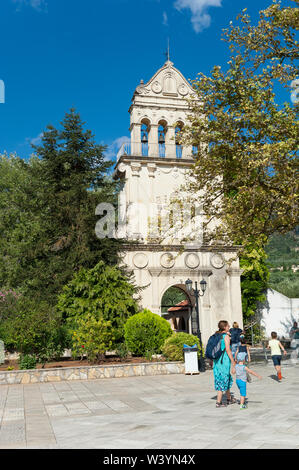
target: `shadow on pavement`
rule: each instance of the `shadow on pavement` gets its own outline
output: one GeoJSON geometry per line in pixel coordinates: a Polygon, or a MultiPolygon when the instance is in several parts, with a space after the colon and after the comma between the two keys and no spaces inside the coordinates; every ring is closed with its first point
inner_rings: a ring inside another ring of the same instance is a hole
{"type": "Polygon", "coordinates": [[[277,375],[271,374],[273,375],[267,376],[269,377],[275,381],[279,382],[277,375]]]}

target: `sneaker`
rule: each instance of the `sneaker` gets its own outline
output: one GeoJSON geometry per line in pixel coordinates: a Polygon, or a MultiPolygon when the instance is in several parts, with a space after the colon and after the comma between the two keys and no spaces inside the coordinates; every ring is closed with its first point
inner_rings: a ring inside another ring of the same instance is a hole
{"type": "Polygon", "coordinates": [[[232,396],[230,400],[227,400],[227,404],[236,404],[237,403],[237,399],[236,399],[233,397],[232,396]]]}
{"type": "Polygon", "coordinates": [[[247,405],[243,404],[241,406],[240,404],[240,409],[247,409],[247,405]]]}
{"type": "Polygon", "coordinates": [[[220,403],[216,402],[216,408],[225,407],[226,407],[226,404],[221,403],[223,402],[220,403]]]}

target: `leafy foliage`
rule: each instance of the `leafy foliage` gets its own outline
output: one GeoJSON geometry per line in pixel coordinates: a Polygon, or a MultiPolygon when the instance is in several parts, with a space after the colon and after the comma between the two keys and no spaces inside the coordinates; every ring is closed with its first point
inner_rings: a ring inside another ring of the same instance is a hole
{"type": "Polygon", "coordinates": [[[170,306],[174,306],[176,305],[187,298],[186,294],[180,289],[176,287],[170,287],[164,294],[161,301],[162,308],[161,306],[162,313],[168,312],[167,311],[170,306]]]}
{"type": "Polygon", "coordinates": [[[16,292],[10,289],[9,291],[4,290],[0,292],[0,322],[5,320],[8,319],[11,312],[14,308],[17,302],[17,301],[21,294],[19,294],[16,292]]]}
{"type": "Polygon", "coordinates": [[[98,320],[103,316],[103,320],[110,322],[114,345],[122,341],[124,336],[124,325],[128,318],[138,311],[137,301],[133,298],[137,291],[136,287],[130,283],[129,276],[116,267],[108,266],[101,260],[94,268],[90,269],[82,268],[64,288],[62,293],[59,297],[57,307],[62,315],[67,321],[71,328],[76,328],[77,321],[82,318],[83,321],[91,317],[98,320]]]}
{"type": "Polygon", "coordinates": [[[113,344],[113,338],[111,326],[111,321],[105,321],[102,316],[96,318],[91,314],[78,318],[76,322],[76,326],[72,336],[72,352],[73,356],[77,357],[81,355],[86,354],[89,361],[94,363],[99,362],[105,353],[113,344]]]}
{"type": "Polygon", "coordinates": [[[118,261],[118,250],[121,243],[117,240],[108,238],[100,240],[96,237],[95,228],[98,217],[94,214],[97,205],[102,202],[116,203],[117,184],[106,174],[113,163],[106,160],[103,153],[106,147],[96,144],[90,130],[86,131],[78,113],[73,109],[65,115],[60,129],[50,126],[44,131],[41,146],[34,146],[36,155],[27,161],[14,156],[0,156],[0,285],[31,295],[39,295],[51,305],[55,305],[58,295],[63,287],[81,267],[92,268],[100,259],[114,266],[118,261]]]}
{"type": "Polygon", "coordinates": [[[143,311],[129,318],[125,325],[125,339],[128,349],[134,354],[144,356],[147,352],[154,353],[160,353],[163,344],[166,338],[170,336],[172,332],[170,325],[167,321],[158,315],[153,313],[147,309],[144,309],[143,311]]]}
{"type": "Polygon", "coordinates": [[[18,360],[19,365],[19,369],[21,370],[36,369],[37,359],[35,355],[31,355],[27,354],[25,355],[21,355],[19,361],[18,360]]]}
{"type": "Polygon", "coordinates": [[[162,348],[162,352],[165,358],[170,361],[184,361],[183,345],[185,344],[189,346],[194,346],[196,343],[199,350],[197,355],[200,356],[200,352],[199,339],[198,337],[187,333],[180,332],[178,333],[174,333],[171,337],[167,338],[162,348]]]}
{"type": "Polygon", "coordinates": [[[51,359],[60,358],[64,350],[69,344],[67,332],[60,316],[46,303],[39,299],[31,300],[27,298],[21,297],[14,308],[10,313],[9,318],[2,322],[0,328],[0,335],[4,342],[7,349],[17,351],[23,354],[35,355],[38,362],[44,364],[51,359]]]}
{"type": "Polygon", "coordinates": [[[284,235],[276,234],[270,237],[266,250],[268,257],[268,263],[270,270],[269,286],[274,289],[290,298],[299,298],[299,269],[298,271],[299,261],[298,240],[299,230],[297,226],[296,229],[284,235]]]}
{"type": "Polygon", "coordinates": [[[245,322],[250,317],[254,316],[257,312],[258,307],[266,300],[266,291],[268,286],[269,274],[269,270],[266,262],[267,256],[264,249],[256,244],[249,244],[245,249],[240,260],[240,266],[243,271],[241,278],[242,308],[245,322]]]}
{"type": "Polygon", "coordinates": [[[256,241],[259,246],[265,245],[269,236],[275,232],[286,233],[298,223],[298,146],[299,140],[298,105],[279,104],[276,99],[276,86],[278,81],[285,83],[298,75],[298,68],[294,62],[298,54],[298,44],[293,35],[298,25],[298,8],[283,8],[276,3],[261,13],[261,23],[252,27],[247,14],[240,15],[244,28],[232,26],[224,34],[234,53],[225,72],[220,66],[215,66],[208,77],[201,73],[193,83],[195,97],[190,102],[190,122],[182,131],[183,143],[198,147],[195,165],[185,188],[192,194],[201,194],[200,200],[206,217],[204,224],[206,240],[222,240],[245,246],[256,241]]]}

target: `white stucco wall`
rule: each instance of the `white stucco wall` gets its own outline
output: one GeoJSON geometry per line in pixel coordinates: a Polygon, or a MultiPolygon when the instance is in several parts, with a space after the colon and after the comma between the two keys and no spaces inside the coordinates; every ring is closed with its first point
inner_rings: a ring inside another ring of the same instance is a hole
{"type": "Polygon", "coordinates": [[[270,337],[272,331],[276,331],[279,337],[289,338],[289,331],[295,321],[299,322],[299,299],[297,298],[291,299],[276,291],[271,289],[267,290],[267,297],[269,306],[269,310],[264,307],[261,325],[265,327],[267,337],[270,337]]]}

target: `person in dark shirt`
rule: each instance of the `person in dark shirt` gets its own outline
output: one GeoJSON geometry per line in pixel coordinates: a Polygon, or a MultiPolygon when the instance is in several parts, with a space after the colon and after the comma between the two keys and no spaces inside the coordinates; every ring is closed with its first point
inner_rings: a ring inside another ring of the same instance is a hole
{"type": "Polygon", "coordinates": [[[242,354],[242,356],[244,361],[247,362],[251,362],[250,351],[249,345],[246,342],[245,338],[241,336],[240,340],[240,344],[237,349],[234,358],[235,358],[235,360],[239,353],[241,357],[242,354]]]}
{"type": "Polygon", "coordinates": [[[235,357],[235,354],[237,350],[241,343],[240,342],[240,337],[243,333],[243,331],[240,327],[239,329],[239,325],[236,321],[235,323],[234,321],[233,326],[229,331],[231,335],[231,349],[233,357],[235,357]]]}

